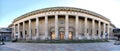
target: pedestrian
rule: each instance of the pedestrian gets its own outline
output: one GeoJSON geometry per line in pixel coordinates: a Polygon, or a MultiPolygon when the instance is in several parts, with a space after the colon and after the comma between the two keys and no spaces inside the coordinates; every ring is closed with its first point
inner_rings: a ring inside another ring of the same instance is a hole
{"type": "Polygon", "coordinates": [[[1,39],[3,46],[5,44],[4,41],[3,37],[2,40],[1,39]]]}
{"type": "Polygon", "coordinates": [[[108,33],[105,33],[106,40],[108,37],[108,33]]]}

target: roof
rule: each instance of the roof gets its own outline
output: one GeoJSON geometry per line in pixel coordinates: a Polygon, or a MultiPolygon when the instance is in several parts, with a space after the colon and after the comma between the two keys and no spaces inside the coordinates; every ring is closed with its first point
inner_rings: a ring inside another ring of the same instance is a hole
{"type": "Polygon", "coordinates": [[[15,18],[13,22],[17,21],[24,18],[32,15],[39,14],[44,12],[55,11],[72,11],[79,12],[91,15],[101,18],[105,20],[110,21],[109,19],[101,15],[91,11],[79,8],[69,7],[51,7],[49,8],[45,8],[36,10],[25,14],[20,16],[21,17],[17,17],[16,20],[15,18]]]}
{"type": "Polygon", "coordinates": [[[11,32],[13,31],[9,28],[0,28],[0,32],[11,32]]]}
{"type": "Polygon", "coordinates": [[[111,26],[115,28],[117,27],[113,24],[111,23],[110,23],[111,26]]]}

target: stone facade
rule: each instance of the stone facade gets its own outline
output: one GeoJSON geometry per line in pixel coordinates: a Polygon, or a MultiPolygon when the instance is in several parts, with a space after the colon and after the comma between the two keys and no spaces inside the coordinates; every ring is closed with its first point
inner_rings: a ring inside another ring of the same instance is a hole
{"type": "Polygon", "coordinates": [[[13,25],[12,28],[14,28],[13,34],[14,36],[14,38],[23,39],[31,39],[35,40],[37,39],[44,40],[48,39],[57,40],[70,40],[87,39],[100,39],[109,38],[110,29],[112,26],[110,20],[101,15],[84,9],[68,7],[54,7],[50,8],[46,8],[34,11],[31,12],[23,15],[15,19],[12,24],[13,25]],[[107,35],[109,36],[105,36],[105,33],[109,34],[107,35]]]}
{"type": "Polygon", "coordinates": [[[0,40],[4,39],[4,41],[10,41],[12,38],[11,39],[12,35],[11,37],[12,31],[12,29],[10,28],[0,28],[0,40]]]}

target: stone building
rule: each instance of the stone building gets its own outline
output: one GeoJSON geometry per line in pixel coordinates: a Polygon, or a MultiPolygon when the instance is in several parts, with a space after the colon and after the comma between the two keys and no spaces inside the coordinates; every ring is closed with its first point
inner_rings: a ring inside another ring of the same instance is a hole
{"type": "Polygon", "coordinates": [[[111,31],[113,27],[114,29],[114,27],[111,23],[109,19],[101,15],[91,11],[83,9],[70,7],[53,7],[49,8],[46,8],[33,11],[20,16],[21,17],[19,17],[15,19],[14,20],[11,27],[13,28],[13,34],[14,38],[22,39],[26,39],[31,40],[29,39],[36,40],[36,39],[43,40],[71,40],[88,39],[98,39],[111,38],[109,37],[110,33],[110,29],[111,31]],[[109,35],[107,36],[106,37],[106,32],[109,35]]]}
{"type": "Polygon", "coordinates": [[[7,41],[11,40],[12,30],[11,28],[0,28],[0,40],[5,39],[3,40],[7,41]]]}

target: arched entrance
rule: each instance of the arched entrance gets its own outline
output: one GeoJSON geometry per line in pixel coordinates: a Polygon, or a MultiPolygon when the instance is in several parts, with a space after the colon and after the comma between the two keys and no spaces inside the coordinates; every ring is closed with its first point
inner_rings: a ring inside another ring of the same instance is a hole
{"type": "Polygon", "coordinates": [[[65,32],[63,31],[65,31],[63,27],[62,27],[60,28],[59,29],[59,38],[60,40],[64,40],[65,32]]]}
{"type": "MultiPolygon", "coordinates": [[[[58,32],[58,37],[60,40],[64,40],[65,38],[65,28],[64,27],[60,27],[58,31],[59,33],[58,32]]],[[[69,27],[69,31],[68,38],[69,40],[73,40],[75,35],[74,32],[74,28],[69,27]]],[[[55,28],[53,27],[51,28],[50,29],[50,38],[51,40],[55,40],[56,39],[55,28]]]]}
{"type": "Polygon", "coordinates": [[[69,40],[73,40],[73,32],[71,30],[69,33],[69,40]]]}
{"type": "Polygon", "coordinates": [[[60,35],[60,40],[64,40],[64,32],[62,31],[60,31],[59,37],[60,35]]]}
{"type": "Polygon", "coordinates": [[[74,33],[74,28],[73,27],[69,27],[69,32],[68,36],[69,40],[73,40],[74,36],[75,36],[74,33]]]}
{"type": "Polygon", "coordinates": [[[55,40],[56,36],[55,34],[55,30],[53,26],[51,29],[50,27],[50,35],[49,35],[51,40],[55,40]]]}
{"type": "Polygon", "coordinates": [[[56,32],[51,32],[50,34],[50,38],[53,40],[55,40],[55,36],[56,38],[55,33],[56,32]]]}

